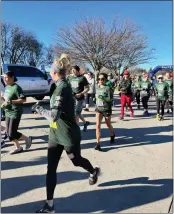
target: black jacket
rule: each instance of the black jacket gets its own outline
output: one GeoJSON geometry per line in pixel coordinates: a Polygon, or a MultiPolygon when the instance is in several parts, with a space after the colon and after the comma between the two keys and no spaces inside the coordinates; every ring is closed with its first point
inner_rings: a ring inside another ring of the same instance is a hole
{"type": "Polygon", "coordinates": [[[132,86],[132,81],[129,79],[125,80],[124,78],[120,83],[118,89],[120,92],[121,90],[121,94],[130,95],[132,95],[131,84],[132,86]]]}

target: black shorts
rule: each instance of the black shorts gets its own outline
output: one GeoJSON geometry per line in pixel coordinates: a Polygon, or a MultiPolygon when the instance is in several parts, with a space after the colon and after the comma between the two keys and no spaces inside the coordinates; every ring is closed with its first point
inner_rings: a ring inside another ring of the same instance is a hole
{"type": "Polygon", "coordinates": [[[96,108],[95,111],[101,114],[105,117],[108,117],[112,115],[112,110],[108,111],[101,111],[96,108]]]}

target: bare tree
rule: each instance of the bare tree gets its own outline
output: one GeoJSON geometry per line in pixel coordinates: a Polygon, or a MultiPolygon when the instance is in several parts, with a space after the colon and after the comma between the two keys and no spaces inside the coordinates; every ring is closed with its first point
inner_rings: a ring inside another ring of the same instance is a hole
{"type": "Polygon", "coordinates": [[[102,67],[104,67],[112,56],[119,54],[122,47],[123,42],[125,42],[133,30],[132,26],[128,26],[128,23],[120,23],[118,19],[114,20],[110,28],[106,28],[105,22],[99,18],[90,19],[86,18],[82,18],[82,22],[76,22],[74,26],[70,27],[60,28],[57,34],[56,46],[57,50],[64,50],[68,52],[73,59],[79,60],[85,63],[89,63],[95,71],[100,71],[102,67]]]}
{"type": "Polygon", "coordinates": [[[1,28],[1,37],[2,45],[1,58],[3,63],[7,63],[14,64],[20,63],[25,64],[23,63],[30,64],[35,65],[35,66],[42,60],[43,56],[43,44],[39,42],[35,36],[32,33],[24,31],[22,28],[16,25],[13,25],[7,22],[3,22],[1,28]]]}

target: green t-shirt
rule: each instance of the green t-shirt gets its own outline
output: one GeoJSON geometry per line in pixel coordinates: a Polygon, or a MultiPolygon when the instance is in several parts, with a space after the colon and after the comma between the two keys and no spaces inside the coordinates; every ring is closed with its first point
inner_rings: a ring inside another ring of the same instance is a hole
{"type": "MultiPolygon", "coordinates": [[[[74,94],[75,95],[80,93],[84,91],[87,86],[89,86],[89,84],[85,76],[79,75],[81,76],[68,76],[67,80],[70,84],[72,88],[72,90],[74,94]]],[[[83,95],[79,98],[75,98],[78,100],[82,100],[84,99],[84,95],[83,95]]]]}
{"type": "Polygon", "coordinates": [[[111,112],[112,108],[112,93],[110,88],[108,87],[110,86],[105,86],[101,88],[100,86],[97,86],[96,89],[95,102],[96,100],[96,107],[99,111],[104,112],[111,112]]]}
{"type": "Polygon", "coordinates": [[[164,81],[168,84],[169,87],[168,88],[168,94],[170,99],[173,99],[173,80],[171,79],[167,80],[164,81]]]}
{"type": "Polygon", "coordinates": [[[168,97],[168,89],[169,85],[165,82],[161,82],[163,83],[157,83],[155,87],[156,93],[157,98],[161,100],[166,100],[168,97]]]}
{"type": "Polygon", "coordinates": [[[109,80],[107,80],[105,84],[107,86],[111,89],[113,88],[113,85],[111,81],[109,80]]]}
{"type": "Polygon", "coordinates": [[[141,85],[140,81],[133,81],[132,86],[132,87],[134,90],[135,91],[140,91],[140,85],[141,85]]]}
{"type": "Polygon", "coordinates": [[[56,109],[59,107],[60,113],[61,111],[60,116],[55,123],[51,123],[49,137],[50,141],[56,142],[59,144],[66,146],[71,146],[75,145],[80,144],[81,138],[81,134],[80,129],[76,122],[75,117],[75,100],[72,91],[71,87],[66,80],[62,80],[62,81],[56,84],[56,88],[51,98],[50,103],[50,108],[52,109],[56,109]]]}
{"type": "Polygon", "coordinates": [[[141,97],[150,96],[150,92],[152,85],[153,84],[149,81],[141,81],[140,84],[141,93],[140,91],[141,97]]]}
{"type": "MultiPolygon", "coordinates": [[[[11,86],[6,86],[4,96],[5,100],[11,101],[14,100],[25,98],[22,88],[16,84],[15,84],[11,86]]],[[[15,119],[20,118],[23,112],[23,104],[12,104],[4,108],[5,112],[5,116],[9,118],[13,118],[15,119]]]]}

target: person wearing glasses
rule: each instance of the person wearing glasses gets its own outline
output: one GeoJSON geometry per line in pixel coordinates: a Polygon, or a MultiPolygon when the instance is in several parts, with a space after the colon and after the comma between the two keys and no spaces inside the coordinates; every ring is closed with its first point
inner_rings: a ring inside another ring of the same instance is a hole
{"type": "Polygon", "coordinates": [[[123,75],[124,75],[123,79],[119,85],[118,89],[121,93],[121,113],[120,120],[123,120],[124,118],[124,109],[127,103],[128,108],[129,106],[130,112],[130,117],[134,117],[134,114],[133,109],[131,104],[132,100],[132,90],[131,85],[132,87],[132,81],[131,81],[129,72],[127,71],[128,70],[124,71],[123,75]]]}
{"type": "Polygon", "coordinates": [[[112,92],[110,88],[110,87],[105,85],[107,80],[107,74],[103,73],[101,73],[100,75],[99,73],[98,81],[99,83],[97,87],[96,88],[95,102],[96,104],[96,137],[97,143],[94,149],[100,151],[102,151],[100,144],[101,130],[101,125],[103,117],[105,118],[105,122],[108,128],[109,128],[110,138],[110,143],[112,144],[114,143],[115,135],[114,130],[111,124],[112,106],[112,92]]]}
{"type": "Polygon", "coordinates": [[[142,105],[144,109],[143,115],[145,116],[149,116],[148,107],[148,102],[149,100],[152,87],[152,83],[149,81],[148,74],[146,73],[144,73],[143,78],[140,85],[140,89],[141,89],[140,93],[142,104],[142,105]]]}
{"type": "Polygon", "coordinates": [[[156,115],[157,120],[161,120],[160,121],[164,119],[163,117],[164,115],[164,110],[166,101],[168,98],[169,85],[164,80],[163,82],[163,77],[164,76],[160,75],[158,77],[158,82],[155,87],[156,94],[157,110],[157,117],[156,115]]]}

